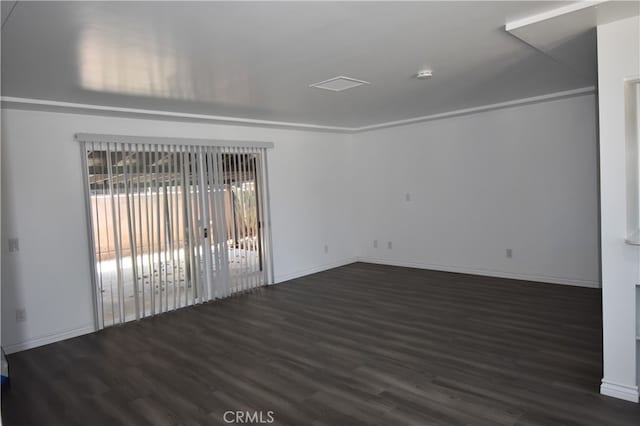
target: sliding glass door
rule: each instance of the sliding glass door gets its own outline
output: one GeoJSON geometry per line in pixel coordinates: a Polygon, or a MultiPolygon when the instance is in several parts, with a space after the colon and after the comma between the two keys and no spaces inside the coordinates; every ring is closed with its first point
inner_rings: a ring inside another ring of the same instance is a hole
{"type": "Polygon", "coordinates": [[[83,158],[85,162],[88,212],[90,219],[90,234],[95,278],[97,323],[100,328],[220,298],[268,284],[270,249],[267,226],[268,206],[266,194],[265,148],[126,143],[93,141],[84,143],[83,158]]]}

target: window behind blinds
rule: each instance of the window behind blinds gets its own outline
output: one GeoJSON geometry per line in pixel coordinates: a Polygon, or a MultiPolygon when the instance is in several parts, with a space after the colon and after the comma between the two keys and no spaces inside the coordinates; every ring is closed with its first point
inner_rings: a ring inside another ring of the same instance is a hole
{"type": "Polygon", "coordinates": [[[102,141],[95,137],[83,141],[83,158],[86,175],[87,202],[96,294],[96,319],[99,328],[137,319],[250,290],[272,282],[267,176],[266,171],[266,148],[259,146],[211,146],[102,141]]]}

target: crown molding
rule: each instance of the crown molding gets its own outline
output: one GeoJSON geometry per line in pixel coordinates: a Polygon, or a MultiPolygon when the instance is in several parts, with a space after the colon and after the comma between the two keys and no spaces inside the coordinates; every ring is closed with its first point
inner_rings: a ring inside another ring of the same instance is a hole
{"type": "Polygon", "coordinates": [[[525,105],[559,99],[586,95],[596,93],[596,86],[591,86],[583,88],[553,93],[549,94],[510,101],[486,105],[436,114],[389,122],[382,123],[363,127],[351,128],[352,132],[356,133],[374,130],[423,122],[485,112],[493,110],[525,105]]]}
{"type": "Polygon", "coordinates": [[[208,122],[218,124],[244,125],[326,132],[345,133],[357,133],[417,123],[485,112],[493,110],[525,105],[559,99],[593,94],[598,90],[594,85],[582,88],[504,102],[428,115],[358,127],[345,127],[278,121],[263,120],[223,116],[128,108],[75,103],[36,99],[4,96],[0,97],[3,109],[43,110],[52,112],[94,114],[122,116],[129,118],[164,119],[184,121],[208,122]]]}
{"type": "Polygon", "coordinates": [[[203,122],[212,122],[220,124],[233,124],[270,127],[280,127],[307,130],[337,132],[349,132],[353,129],[348,127],[317,125],[313,124],[265,120],[224,116],[166,111],[130,108],[65,102],[38,99],[3,96],[0,99],[3,109],[11,109],[44,110],[46,111],[89,114],[94,113],[110,115],[122,115],[152,119],[162,119],[183,120],[203,122]]]}

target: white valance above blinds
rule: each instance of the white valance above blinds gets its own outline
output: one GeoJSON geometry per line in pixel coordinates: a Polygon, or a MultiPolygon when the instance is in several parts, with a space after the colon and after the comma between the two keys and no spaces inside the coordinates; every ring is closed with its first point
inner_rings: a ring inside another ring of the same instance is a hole
{"type": "Polygon", "coordinates": [[[91,143],[115,143],[138,144],[180,145],[203,146],[225,147],[246,148],[260,148],[269,149],[274,147],[273,142],[224,140],[214,139],[186,138],[162,137],[135,136],[106,134],[81,133],[77,133],[74,138],[80,142],[91,143]]]}

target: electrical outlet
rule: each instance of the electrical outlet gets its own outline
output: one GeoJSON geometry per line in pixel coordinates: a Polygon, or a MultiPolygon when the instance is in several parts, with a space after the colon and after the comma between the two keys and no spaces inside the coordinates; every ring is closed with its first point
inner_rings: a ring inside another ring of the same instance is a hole
{"type": "Polygon", "coordinates": [[[324,253],[327,254],[328,254],[329,250],[329,246],[327,245],[325,245],[324,248],[324,253]]]}
{"type": "Polygon", "coordinates": [[[373,248],[378,248],[378,240],[373,240],[373,248]]]}
{"type": "Polygon", "coordinates": [[[18,238],[9,238],[8,240],[8,244],[9,252],[18,252],[19,250],[19,242],[18,238]]]}
{"type": "Polygon", "coordinates": [[[511,248],[507,248],[506,251],[506,258],[512,258],[513,256],[513,250],[511,248]]]}
{"type": "Polygon", "coordinates": [[[26,309],[24,308],[19,308],[21,309],[16,309],[16,322],[22,322],[26,321],[26,309]]]}
{"type": "Polygon", "coordinates": [[[410,202],[411,200],[411,195],[410,193],[406,193],[405,196],[405,198],[406,202],[410,202]]]}
{"type": "Polygon", "coordinates": [[[388,241],[387,246],[388,249],[392,249],[393,248],[392,246],[392,242],[390,241],[388,241]]]}

